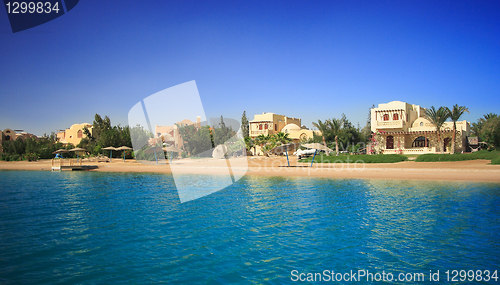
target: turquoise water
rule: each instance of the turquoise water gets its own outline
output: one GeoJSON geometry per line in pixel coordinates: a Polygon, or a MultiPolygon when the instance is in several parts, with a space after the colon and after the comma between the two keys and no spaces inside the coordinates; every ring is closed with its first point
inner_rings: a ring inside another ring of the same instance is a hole
{"type": "MultiPolygon", "coordinates": [[[[296,269],[296,274],[321,272],[328,270],[341,273],[362,270],[374,273],[390,272],[396,278],[399,273],[425,273],[425,283],[437,284],[429,281],[429,270],[440,271],[441,282],[446,277],[445,270],[500,270],[500,185],[485,183],[451,183],[425,182],[262,177],[247,176],[229,188],[190,202],[180,204],[171,176],[156,174],[123,174],[84,172],[40,172],[0,171],[0,283],[11,284],[100,284],[104,283],[233,284],[273,284],[294,283],[292,271],[296,269]]],[[[490,279],[491,285],[500,283],[490,279]]]]}

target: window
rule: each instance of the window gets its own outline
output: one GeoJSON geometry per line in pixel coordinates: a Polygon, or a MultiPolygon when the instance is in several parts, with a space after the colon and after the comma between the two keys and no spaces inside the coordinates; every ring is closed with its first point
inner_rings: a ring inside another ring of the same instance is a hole
{"type": "Polygon", "coordinates": [[[10,136],[8,134],[5,138],[6,141],[9,141],[10,140],[10,136]]]}
{"type": "Polygon", "coordinates": [[[267,130],[268,128],[268,124],[264,124],[265,129],[267,130]]]}
{"type": "Polygon", "coordinates": [[[424,136],[420,136],[413,141],[412,146],[413,147],[429,147],[429,142],[424,136]]]}
{"type": "Polygon", "coordinates": [[[157,137],[160,137],[161,135],[161,133],[159,131],[157,134],[157,137]]]}
{"type": "Polygon", "coordinates": [[[393,114],[393,120],[399,120],[399,116],[396,112],[396,114],[393,114]]]}
{"type": "Polygon", "coordinates": [[[77,133],[77,138],[82,138],[82,133],[83,135],[82,130],[79,130],[77,133]]]}
{"type": "Polygon", "coordinates": [[[274,127],[275,131],[277,131],[277,124],[275,124],[274,127]]]}
{"type": "Polygon", "coordinates": [[[389,115],[388,114],[384,114],[383,117],[383,121],[388,121],[389,119],[389,115]]]}
{"type": "Polygon", "coordinates": [[[262,130],[263,128],[262,124],[259,124],[259,130],[262,130]]]}
{"type": "Polygon", "coordinates": [[[420,122],[420,126],[423,126],[424,125],[423,122],[420,122]]]}

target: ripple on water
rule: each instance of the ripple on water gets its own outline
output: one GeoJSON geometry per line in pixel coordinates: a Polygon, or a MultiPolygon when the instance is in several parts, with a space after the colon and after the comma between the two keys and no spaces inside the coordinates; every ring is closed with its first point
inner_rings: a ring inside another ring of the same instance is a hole
{"type": "Polygon", "coordinates": [[[217,284],[236,283],[289,283],[291,271],[320,272],[326,269],[341,272],[360,269],[399,272],[424,272],[441,269],[493,269],[499,266],[500,214],[500,188],[499,184],[445,183],[414,181],[347,180],[247,176],[228,188],[205,197],[181,204],[171,176],[155,174],[71,173],[0,171],[0,282],[29,284],[76,283],[201,283],[217,284]]]}

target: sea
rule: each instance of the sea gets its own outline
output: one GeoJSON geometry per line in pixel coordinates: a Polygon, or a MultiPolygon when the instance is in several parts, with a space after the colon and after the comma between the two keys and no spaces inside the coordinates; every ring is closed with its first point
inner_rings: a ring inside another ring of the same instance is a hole
{"type": "Polygon", "coordinates": [[[500,184],[490,183],[340,179],[292,177],[245,176],[233,185],[205,197],[181,203],[172,176],[167,174],[134,173],[17,171],[0,171],[0,284],[294,284],[298,283],[389,284],[500,284],[500,184]]]}

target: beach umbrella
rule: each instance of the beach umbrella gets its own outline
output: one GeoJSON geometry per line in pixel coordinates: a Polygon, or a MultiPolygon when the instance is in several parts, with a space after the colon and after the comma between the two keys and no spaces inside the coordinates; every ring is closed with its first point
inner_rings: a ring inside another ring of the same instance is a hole
{"type": "Polygon", "coordinates": [[[173,152],[181,153],[184,151],[174,146],[170,146],[168,147],[164,147],[163,149],[164,151],[173,152]]]}
{"type": "Polygon", "coordinates": [[[62,153],[65,153],[69,151],[65,149],[60,149],[55,151],[51,154],[61,154],[61,158],[63,158],[62,153]]]}
{"type": "Polygon", "coordinates": [[[79,147],[75,148],[74,148],[68,151],[75,151],[77,155],[77,162],[79,158],[79,156],[78,152],[85,151],[86,151],[85,149],[81,148],[77,148],[79,147]]]}
{"type": "Polygon", "coordinates": [[[163,152],[163,148],[158,146],[154,146],[156,147],[151,147],[145,150],[144,153],[154,153],[156,162],[158,165],[158,161],[157,152],[163,152]]]}
{"type": "Polygon", "coordinates": [[[164,147],[163,150],[167,152],[170,152],[169,159],[171,164],[172,158],[172,154],[173,152],[180,153],[184,152],[180,149],[174,146],[167,146],[169,147],[164,147]]]}
{"type": "Polygon", "coordinates": [[[114,147],[110,146],[111,147],[102,148],[102,150],[110,150],[110,162],[112,162],[112,151],[115,150],[115,151],[118,150],[114,147]]]}
{"type": "Polygon", "coordinates": [[[318,143],[309,143],[307,144],[300,144],[304,147],[312,149],[323,150],[328,153],[333,152],[333,150],[327,147],[322,144],[318,143]]]}
{"type": "MultiPolygon", "coordinates": [[[[122,146],[118,148],[115,150],[132,150],[132,148],[126,146],[122,146]]],[[[125,151],[123,153],[123,159],[125,163],[125,151]]]]}
{"type": "Polygon", "coordinates": [[[288,148],[296,143],[288,143],[290,144],[285,144],[277,146],[270,150],[270,152],[277,150],[282,151],[284,148],[287,159],[287,163],[289,167],[290,166],[288,154],[288,148]]]}
{"type": "Polygon", "coordinates": [[[315,157],[317,149],[322,150],[323,150],[328,153],[333,152],[331,149],[319,143],[311,143],[307,144],[303,144],[301,145],[307,148],[315,149],[314,155],[312,160],[311,163],[311,167],[312,167],[315,157]]]}

